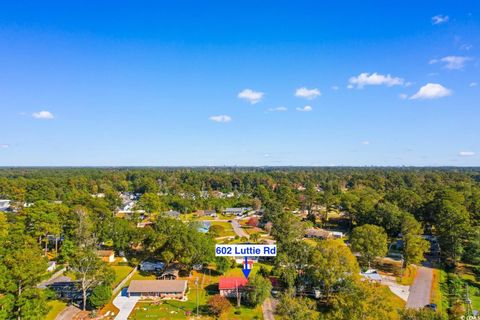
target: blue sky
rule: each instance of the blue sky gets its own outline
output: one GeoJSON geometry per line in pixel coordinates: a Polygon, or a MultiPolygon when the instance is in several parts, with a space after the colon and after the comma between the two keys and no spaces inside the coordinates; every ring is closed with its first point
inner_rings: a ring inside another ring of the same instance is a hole
{"type": "Polygon", "coordinates": [[[406,1],[395,3],[384,1],[335,1],[327,4],[316,1],[140,1],[64,2],[43,1],[1,4],[0,12],[0,165],[309,165],[417,165],[479,166],[480,159],[480,2],[473,1],[406,1]]]}

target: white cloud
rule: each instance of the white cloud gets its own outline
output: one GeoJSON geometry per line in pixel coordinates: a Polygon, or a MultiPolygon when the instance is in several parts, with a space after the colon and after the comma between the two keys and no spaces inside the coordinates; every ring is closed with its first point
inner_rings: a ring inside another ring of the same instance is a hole
{"type": "Polygon", "coordinates": [[[435,99],[444,97],[452,95],[452,91],[439,84],[433,83],[427,83],[427,84],[421,87],[417,93],[410,97],[410,99],[435,99]]]}
{"type": "Polygon", "coordinates": [[[402,94],[399,94],[399,98],[403,100],[407,99],[408,97],[408,95],[404,93],[400,93],[402,94]]]}
{"type": "Polygon", "coordinates": [[[286,107],[280,106],[282,107],[270,108],[267,110],[270,112],[284,112],[288,110],[286,107]]]}
{"type": "Polygon", "coordinates": [[[439,24],[445,23],[449,21],[449,16],[445,15],[436,15],[431,18],[432,24],[436,25],[439,24]]]}
{"type": "Polygon", "coordinates": [[[9,145],[7,144],[0,144],[0,149],[5,149],[9,148],[9,145]]]}
{"type": "Polygon", "coordinates": [[[370,141],[366,140],[365,141],[361,141],[361,144],[365,145],[369,145],[370,143],[370,141]]]}
{"type": "Polygon", "coordinates": [[[367,85],[383,85],[390,86],[401,85],[404,83],[404,79],[397,77],[392,77],[390,74],[386,75],[379,74],[375,72],[374,74],[366,73],[362,73],[356,77],[351,77],[349,80],[350,85],[355,85],[359,88],[362,88],[367,85]]]}
{"type": "Polygon", "coordinates": [[[42,119],[49,120],[54,119],[54,116],[51,112],[47,111],[40,111],[38,112],[34,112],[32,115],[32,117],[38,119],[42,119]]]}
{"type": "Polygon", "coordinates": [[[317,88],[309,89],[305,87],[304,87],[297,89],[295,93],[295,96],[308,99],[310,100],[315,98],[321,95],[321,93],[317,88]]]}
{"type": "Polygon", "coordinates": [[[209,117],[209,119],[215,122],[222,123],[226,123],[231,121],[233,119],[230,116],[226,115],[216,115],[218,116],[213,116],[209,117]]]}
{"type": "Polygon", "coordinates": [[[464,68],[466,62],[472,60],[472,58],[463,56],[447,56],[440,59],[433,59],[428,62],[431,64],[435,64],[441,62],[445,63],[444,67],[447,69],[454,70],[459,70],[464,68]]]}
{"type": "Polygon", "coordinates": [[[469,151],[460,151],[458,155],[462,157],[466,157],[475,156],[476,154],[475,152],[469,151]]]}
{"type": "Polygon", "coordinates": [[[261,101],[264,95],[264,93],[262,92],[256,91],[249,89],[245,89],[238,94],[238,98],[243,99],[251,103],[251,104],[255,104],[261,101]]]}
{"type": "Polygon", "coordinates": [[[352,89],[355,87],[351,84],[350,84],[348,85],[347,86],[348,89],[352,89]]]}
{"type": "Polygon", "coordinates": [[[473,46],[470,44],[469,44],[463,43],[465,44],[461,44],[459,48],[461,50],[469,51],[473,46]]]}
{"type": "Polygon", "coordinates": [[[311,106],[307,105],[303,107],[304,108],[298,107],[296,109],[297,111],[304,112],[309,112],[313,110],[313,108],[311,106]]]}
{"type": "Polygon", "coordinates": [[[337,91],[335,90],[339,90],[339,87],[335,85],[336,86],[332,86],[331,89],[337,91]]]}
{"type": "Polygon", "coordinates": [[[476,82],[472,82],[468,85],[471,87],[475,87],[479,84],[476,82]]]}

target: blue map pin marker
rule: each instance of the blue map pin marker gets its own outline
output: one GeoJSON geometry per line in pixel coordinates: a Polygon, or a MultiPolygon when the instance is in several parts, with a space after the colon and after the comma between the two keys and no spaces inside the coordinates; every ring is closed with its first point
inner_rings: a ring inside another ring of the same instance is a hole
{"type": "Polygon", "coordinates": [[[248,277],[251,271],[251,269],[249,269],[248,259],[249,258],[245,256],[245,259],[244,264],[242,270],[243,273],[246,278],[248,279],[248,277]]]}

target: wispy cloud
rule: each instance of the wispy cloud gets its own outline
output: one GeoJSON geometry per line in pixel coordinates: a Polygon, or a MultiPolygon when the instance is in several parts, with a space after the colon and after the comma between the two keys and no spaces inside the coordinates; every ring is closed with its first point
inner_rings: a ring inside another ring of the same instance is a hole
{"type": "Polygon", "coordinates": [[[9,145],[7,144],[0,144],[0,149],[5,149],[9,148],[9,145]]]}
{"type": "Polygon", "coordinates": [[[410,99],[436,99],[452,95],[452,91],[446,88],[440,84],[434,83],[427,83],[427,84],[421,87],[417,93],[410,97],[410,99]]]}
{"type": "Polygon", "coordinates": [[[448,22],[449,20],[449,16],[445,15],[436,15],[431,18],[432,24],[436,25],[448,22]]]}
{"type": "Polygon", "coordinates": [[[361,140],[361,144],[366,145],[370,145],[370,141],[366,140],[362,141],[361,140]]]}
{"type": "Polygon", "coordinates": [[[374,74],[366,73],[362,73],[356,77],[352,77],[349,79],[349,83],[351,86],[355,85],[359,88],[363,88],[364,86],[371,85],[383,85],[390,86],[401,85],[404,83],[404,79],[397,77],[393,77],[389,74],[385,75],[379,74],[375,72],[374,74]]]}
{"type": "Polygon", "coordinates": [[[32,115],[33,118],[37,119],[50,120],[55,118],[53,114],[51,112],[47,111],[41,111],[37,112],[34,112],[32,115]]]}
{"type": "Polygon", "coordinates": [[[475,87],[479,84],[476,82],[471,82],[469,85],[469,87],[475,87]]]}
{"type": "Polygon", "coordinates": [[[448,56],[438,59],[433,59],[428,62],[431,64],[441,63],[443,62],[444,64],[444,68],[452,70],[458,70],[463,69],[467,61],[473,60],[472,58],[463,56],[448,56]]]}
{"type": "Polygon", "coordinates": [[[303,107],[297,107],[296,110],[302,112],[309,112],[313,110],[313,108],[311,106],[307,105],[303,107]]]}
{"type": "Polygon", "coordinates": [[[267,110],[270,112],[284,112],[288,110],[286,107],[280,106],[282,107],[270,108],[267,110]]]}
{"type": "Polygon", "coordinates": [[[215,115],[217,116],[213,116],[209,117],[210,120],[215,122],[222,123],[226,123],[231,121],[233,119],[230,116],[226,115],[215,115]]]}
{"type": "Polygon", "coordinates": [[[402,93],[398,95],[400,99],[404,100],[408,98],[408,95],[404,93],[402,93]]]}
{"type": "Polygon", "coordinates": [[[298,88],[295,93],[295,96],[311,100],[321,95],[321,93],[317,88],[309,89],[305,87],[301,87],[303,88],[298,88]]]}
{"type": "Polygon", "coordinates": [[[243,99],[251,103],[251,104],[255,104],[259,102],[263,99],[264,93],[262,92],[256,91],[249,89],[245,89],[238,93],[238,98],[243,99]]]}
{"type": "Polygon", "coordinates": [[[458,155],[462,157],[468,157],[475,156],[476,154],[475,152],[469,151],[460,151],[458,155]]]}
{"type": "Polygon", "coordinates": [[[339,90],[339,86],[333,85],[335,86],[331,86],[331,89],[336,91],[339,90]]]}
{"type": "Polygon", "coordinates": [[[470,51],[468,50],[472,49],[473,45],[465,43],[463,44],[461,44],[459,48],[461,50],[470,51]]]}

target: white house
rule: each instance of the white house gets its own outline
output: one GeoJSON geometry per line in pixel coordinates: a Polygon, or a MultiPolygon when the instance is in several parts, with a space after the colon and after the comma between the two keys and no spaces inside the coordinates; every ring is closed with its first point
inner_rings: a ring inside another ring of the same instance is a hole
{"type": "Polygon", "coordinates": [[[49,261],[48,264],[47,270],[48,272],[52,272],[56,269],[57,265],[57,262],[55,261],[49,261]]]}
{"type": "Polygon", "coordinates": [[[239,208],[227,208],[224,210],[224,214],[227,215],[231,215],[240,216],[248,212],[253,210],[252,208],[248,207],[241,207],[239,208]]]}
{"type": "Polygon", "coordinates": [[[11,200],[1,199],[0,202],[0,211],[6,211],[10,208],[10,204],[11,200]]]}

